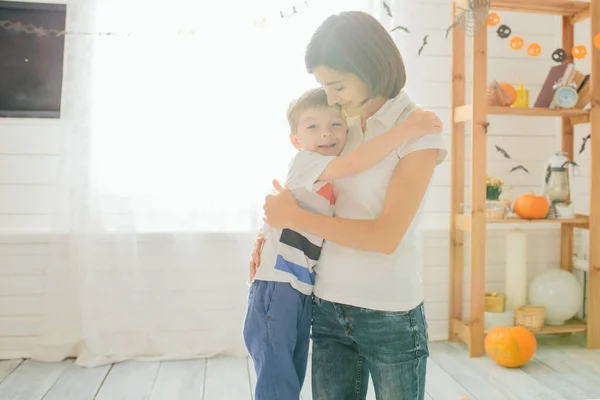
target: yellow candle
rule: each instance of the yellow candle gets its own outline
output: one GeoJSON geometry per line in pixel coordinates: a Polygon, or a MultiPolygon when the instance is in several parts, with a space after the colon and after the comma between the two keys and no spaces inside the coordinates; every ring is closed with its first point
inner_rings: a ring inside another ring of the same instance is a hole
{"type": "Polygon", "coordinates": [[[529,108],[528,90],[524,89],[523,84],[518,84],[516,89],[517,95],[516,99],[513,105],[513,107],[520,108],[529,108]]]}

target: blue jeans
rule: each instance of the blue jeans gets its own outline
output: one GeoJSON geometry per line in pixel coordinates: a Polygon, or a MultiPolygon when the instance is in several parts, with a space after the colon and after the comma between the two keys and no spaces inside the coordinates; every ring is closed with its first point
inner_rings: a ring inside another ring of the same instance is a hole
{"type": "Polygon", "coordinates": [[[427,327],[423,304],[405,312],[390,312],[370,310],[326,301],[315,296],[313,300],[312,351],[312,382],[313,400],[362,400],[366,398],[369,372],[372,378],[377,400],[423,400],[425,393],[426,363],[429,354],[427,327]]]}
{"type": "Polygon", "coordinates": [[[248,298],[248,308],[243,330],[244,341],[254,363],[257,379],[254,400],[298,400],[305,377],[307,366],[310,336],[311,312],[312,314],[311,297],[299,292],[287,283],[261,281],[257,280],[251,285],[248,298]]]}

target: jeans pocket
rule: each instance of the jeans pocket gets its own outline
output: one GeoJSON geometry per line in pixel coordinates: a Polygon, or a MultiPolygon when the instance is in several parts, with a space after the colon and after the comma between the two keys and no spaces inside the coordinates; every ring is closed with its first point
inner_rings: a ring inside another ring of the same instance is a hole
{"type": "Polygon", "coordinates": [[[270,319],[270,315],[269,315],[273,301],[274,295],[275,295],[275,291],[278,286],[278,282],[266,282],[267,288],[264,300],[265,314],[267,317],[267,319],[270,319]]]}
{"type": "Polygon", "coordinates": [[[426,315],[425,308],[423,303],[421,303],[419,307],[420,309],[421,314],[423,321],[423,323],[425,327],[425,329],[428,329],[428,324],[426,315]]]}

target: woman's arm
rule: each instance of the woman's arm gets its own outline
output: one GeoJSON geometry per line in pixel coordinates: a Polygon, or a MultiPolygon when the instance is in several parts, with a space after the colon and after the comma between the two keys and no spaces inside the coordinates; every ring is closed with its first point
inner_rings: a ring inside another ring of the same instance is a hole
{"type": "Polygon", "coordinates": [[[291,194],[278,186],[279,194],[267,196],[265,207],[265,221],[274,226],[308,232],[353,249],[378,252],[386,254],[391,254],[397,249],[412,221],[422,201],[432,176],[438,155],[439,149],[426,149],[412,152],[400,159],[391,178],[387,191],[382,212],[379,217],[373,220],[363,220],[329,217],[302,209],[297,204],[291,194]]]}

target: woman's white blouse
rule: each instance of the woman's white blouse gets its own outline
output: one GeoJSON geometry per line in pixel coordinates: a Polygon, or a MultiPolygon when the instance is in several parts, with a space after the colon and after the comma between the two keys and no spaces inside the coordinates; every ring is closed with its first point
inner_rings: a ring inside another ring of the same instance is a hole
{"type": "MultiPolygon", "coordinates": [[[[408,311],[423,302],[423,289],[421,277],[421,256],[415,231],[420,222],[425,201],[423,201],[400,245],[392,255],[349,249],[326,239],[316,269],[316,281],[314,292],[316,296],[329,301],[370,309],[388,311],[408,311]]],[[[442,136],[438,134],[430,134],[406,143],[378,164],[362,173],[346,178],[334,181],[335,207],[334,213],[336,217],[355,219],[375,219],[380,215],[391,176],[400,158],[412,152],[427,149],[439,149],[437,164],[442,162],[447,153],[442,136]]],[[[418,106],[412,102],[405,92],[401,92],[396,98],[388,100],[377,113],[367,120],[366,133],[362,135],[359,121],[355,120],[350,123],[347,143],[343,153],[350,152],[361,143],[382,134],[404,120],[418,106]]]]}

